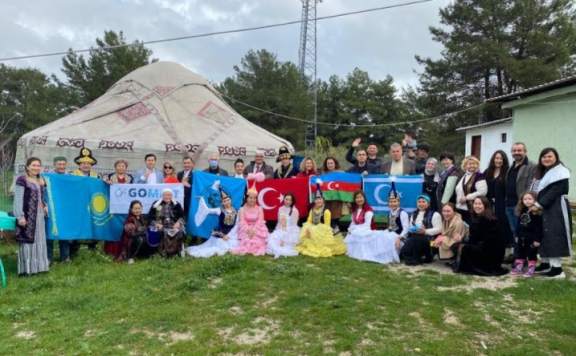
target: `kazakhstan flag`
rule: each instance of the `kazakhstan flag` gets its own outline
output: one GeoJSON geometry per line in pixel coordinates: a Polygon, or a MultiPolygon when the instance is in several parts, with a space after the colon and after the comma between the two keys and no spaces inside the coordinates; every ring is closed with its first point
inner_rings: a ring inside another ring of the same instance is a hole
{"type": "Polygon", "coordinates": [[[43,175],[47,183],[48,226],[48,239],[61,240],[93,239],[97,240],[118,241],[122,233],[124,216],[113,215],[109,213],[109,186],[102,181],[94,178],[55,174],[43,175]]]}

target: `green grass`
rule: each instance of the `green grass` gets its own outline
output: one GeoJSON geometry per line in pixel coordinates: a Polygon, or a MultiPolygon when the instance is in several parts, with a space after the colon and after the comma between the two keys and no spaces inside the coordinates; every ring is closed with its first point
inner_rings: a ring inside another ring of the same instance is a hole
{"type": "Polygon", "coordinates": [[[0,253],[9,273],[9,287],[0,291],[0,354],[149,354],[214,353],[287,354],[354,353],[397,354],[520,355],[573,354],[576,346],[576,284],[572,281],[514,280],[508,277],[487,279],[443,273],[442,268],[412,269],[399,266],[387,267],[356,261],[343,256],[329,259],[295,258],[274,260],[269,257],[241,257],[227,256],[205,260],[182,259],[166,260],[155,258],[130,265],[113,263],[106,257],[83,250],[78,258],[70,264],[56,264],[48,274],[22,278],[15,277],[16,261],[15,246],[1,244],[0,253]]]}

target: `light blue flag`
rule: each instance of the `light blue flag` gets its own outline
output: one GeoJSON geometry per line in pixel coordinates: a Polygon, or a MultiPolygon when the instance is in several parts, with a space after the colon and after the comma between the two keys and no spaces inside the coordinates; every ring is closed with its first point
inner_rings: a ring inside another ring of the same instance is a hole
{"type": "Polygon", "coordinates": [[[191,207],[189,212],[187,228],[189,234],[205,238],[209,238],[213,230],[217,227],[221,204],[221,199],[220,190],[224,191],[231,197],[233,207],[238,210],[241,206],[243,202],[246,185],[245,179],[220,176],[204,172],[194,171],[191,198],[191,207]]]}
{"type": "Polygon", "coordinates": [[[48,239],[61,240],[74,240],[78,239],[116,241],[120,239],[123,227],[124,216],[117,216],[109,213],[109,186],[102,181],[96,178],[54,174],[43,175],[47,184],[48,225],[48,239]]]}
{"type": "Polygon", "coordinates": [[[423,176],[419,175],[411,176],[368,175],[363,178],[363,189],[366,195],[368,203],[373,209],[378,216],[389,213],[388,202],[388,198],[390,193],[392,180],[394,180],[397,192],[399,193],[401,207],[408,212],[413,212],[416,208],[416,203],[417,197],[423,192],[423,176]]]}

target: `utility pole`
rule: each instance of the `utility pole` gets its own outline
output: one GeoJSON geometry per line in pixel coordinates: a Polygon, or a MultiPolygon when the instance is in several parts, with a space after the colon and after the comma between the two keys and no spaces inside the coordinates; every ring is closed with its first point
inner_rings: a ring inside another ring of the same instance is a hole
{"type": "Polygon", "coordinates": [[[302,18],[300,35],[299,58],[299,69],[303,77],[310,82],[310,87],[313,103],[313,124],[307,125],[305,133],[305,141],[306,149],[309,150],[314,148],[315,143],[318,132],[317,123],[317,92],[318,88],[317,77],[317,5],[321,0],[301,0],[302,4],[302,18]]]}

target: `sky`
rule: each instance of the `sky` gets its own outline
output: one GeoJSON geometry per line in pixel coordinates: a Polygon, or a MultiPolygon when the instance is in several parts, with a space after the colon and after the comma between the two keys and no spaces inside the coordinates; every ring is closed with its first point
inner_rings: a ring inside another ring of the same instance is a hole
{"type": "MultiPolygon", "coordinates": [[[[296,0],[35,0],[1,0],[0,5],[0,57],[17,56],[84,48],[94,45],[96,37],[102,37],[104,30],[123,31],[128,40],[151,40],[200,33],[263,25],[299,19],[301,15],[301,1],[296,0]]],[[[368,72],[373,79],[380,80],[391,74],[398,88],[418,85],[418,72],[423,71],[414,58],[415,55],[436,58],[440,56],[441,46],[432,40],[428,27],[439,25],[439,9],[449,4],[452,0],[435,0],[427,3],[328,20],[318,22],[318,76],[325,80],[331,75],[345,76],[357,67],[368,72]]],[[[265,49],[276,54],[279,60],[298,62],[299,24],[286,27],[150,45],[154,58],[178,62],[213,82],[219,82],[234,74],[233,68],[250,49],[265,49]]],[[[323,0],[318,6],[318,16],[402,3],[410,0],[323,0]]],[[[63,79],[61,71],[61,56],[4,62],[4,64],[20,67],[35,67],[48,74],[55,74],[63,79]]]]}

